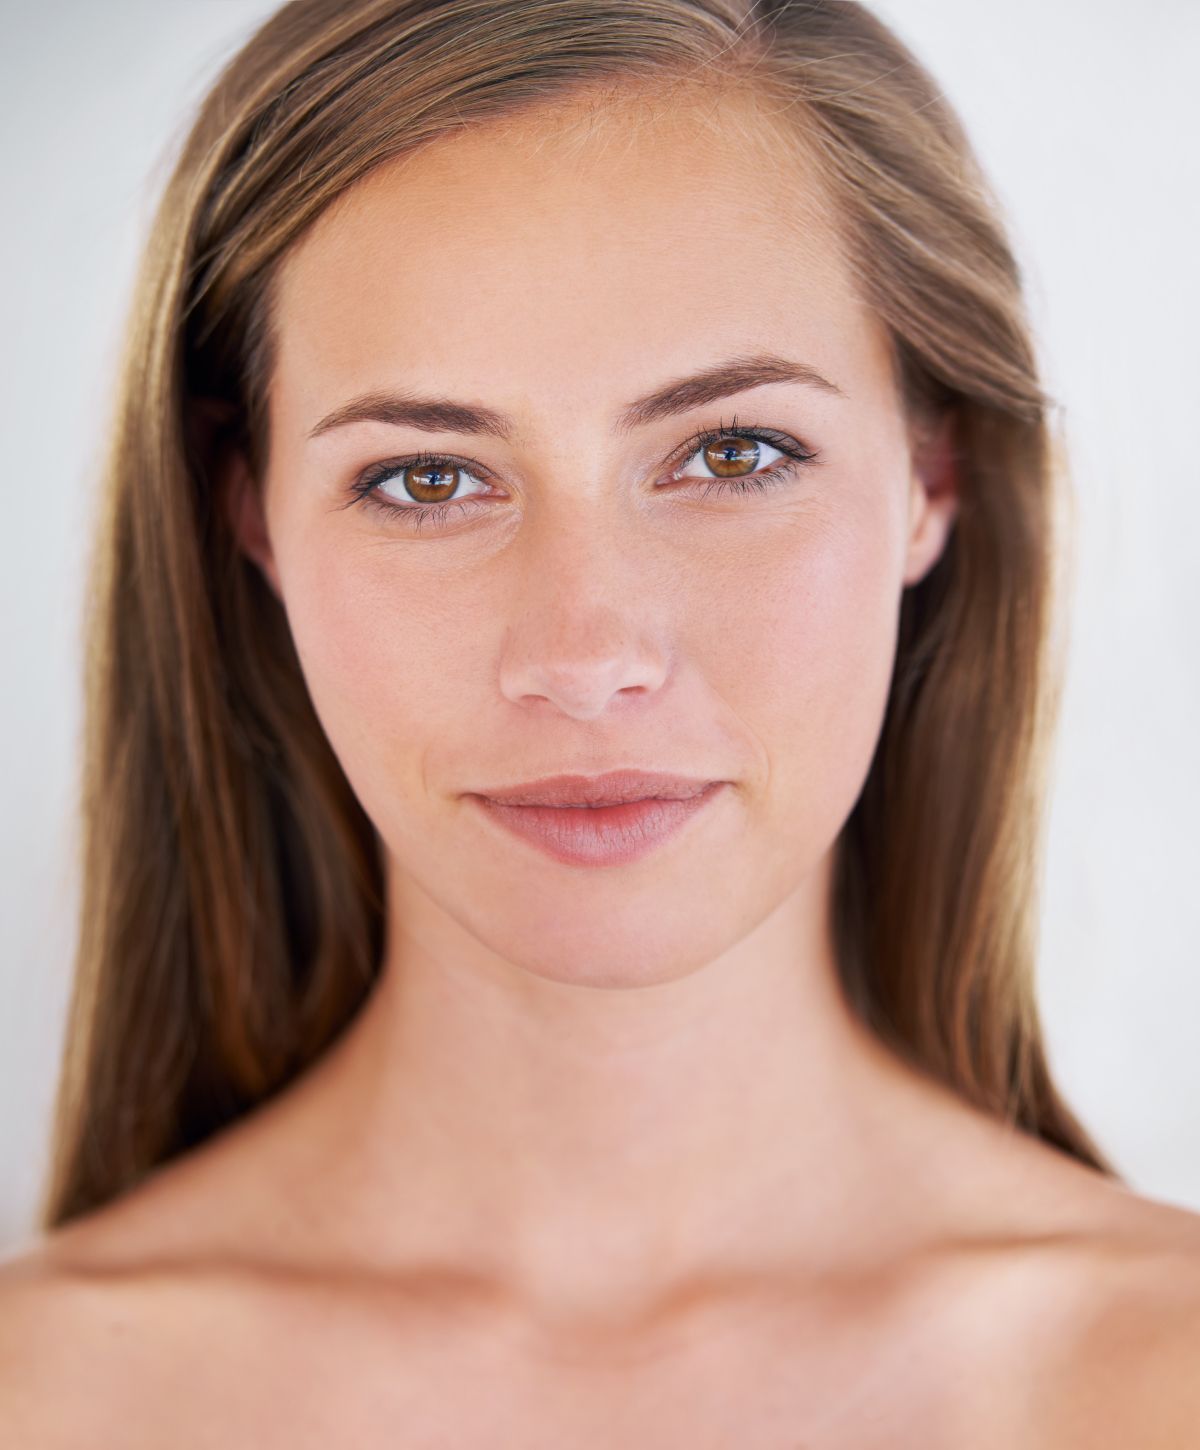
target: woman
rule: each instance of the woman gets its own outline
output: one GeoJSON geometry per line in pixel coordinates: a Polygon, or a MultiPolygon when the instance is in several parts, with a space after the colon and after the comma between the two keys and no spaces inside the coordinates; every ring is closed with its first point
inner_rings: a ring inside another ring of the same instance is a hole
{"type": "Polygon", "coordinates": [[[4,1267],[0,1404],[27,1444],[897,1446],[1192,1445],[1200,1332],[1197,1216],[1132,1194],[1058,1094],[1048,1069],[1033,994],[1040,802],[1056,679],[1050,654],[1055,509],[1047,418],[1012,252],[959,125],[918,63],[865,9],[848,3],[293,0],[236,55],[201,108],[154,221],[128,337],[95,584],[81,945],[41,1236],[4,1267]]]}

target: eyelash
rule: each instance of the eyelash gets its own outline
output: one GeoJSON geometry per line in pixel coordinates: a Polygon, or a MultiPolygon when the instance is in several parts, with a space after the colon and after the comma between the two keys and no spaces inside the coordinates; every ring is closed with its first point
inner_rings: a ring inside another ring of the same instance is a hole
{"type": "MultiPolygon", "coordinates": [[[[474,466],[466,460],[443,454],[420,452],[411,456],[374,465],[366,470],[352,483],[350,503],[359,503],[392,517],[407,516],[417,530],[427,525],[435,529],[454,511],[474,511],[474,503],[460,500],[428,505],[395,503],[379,495],[378,486],[387,479],[415,467],[455,467],[475,478],[474,466]]],[[[728,479],[701,479],[706,486],[704,497],[713,491],[743,493],[762,492],[786,481],[802,468],[819,460],[818,452],[807,448],[788,435],[769,429],[745,428],[738,426],[736,414],[731,423],[706,430],[689,439],[681,456],[681,465],[712,442],[730,436],[764,442],[782,452],[786,457],[760,474],[728,479]]]]}

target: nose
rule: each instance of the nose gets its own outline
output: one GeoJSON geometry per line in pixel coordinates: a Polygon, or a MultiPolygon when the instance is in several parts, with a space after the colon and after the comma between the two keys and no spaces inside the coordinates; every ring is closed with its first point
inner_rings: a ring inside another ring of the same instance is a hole
{"type": "Polygon", "coordinates": [[[580,506],[588,521],[577,515],[572,522],[542,520],[538,525],[526,519],[527,536],[522,540],[516,606],[503,638],[499,688],[507,699],[526,708],[553,709],[578,720],[597,720],[617,699],[653,695],[669,676],[671,651],[662,635],[666,622],[655,604],[657,594],[653,566],[636,542],[637,519],[606,525],[596,516],[604,510],[580,506]]]}

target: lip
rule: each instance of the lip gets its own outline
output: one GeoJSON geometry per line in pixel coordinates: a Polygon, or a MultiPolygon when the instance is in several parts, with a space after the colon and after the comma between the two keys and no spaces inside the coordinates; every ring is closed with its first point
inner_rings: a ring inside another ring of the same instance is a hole
{"type": "Polygon", "coordinates": [[[513,786],[471,793],[496,803],[519,806],[583,807],[602,807],[656,798],[661,800],[678,801],[693,799],[714,783],[711,778],[684,777],[676,774],[629,769],[612,771],[601,775],[564,774],[540,778],[513,786]]]}
{"type": "MultiPolygon", "coordinates": [[[[671,838],[723,791],[728,782],[687,782],[691,795],[671,798],[653,796],[607,805],[519,805],[476,794],[469,796],[491,820],[563,864],[591,866],[627,864],[640,859],[671,838]]],[[[578,791],[580,777],[572,777],[573,784],[563,790],[578,791]]],[[[675,790],[684,789],[679,777],[673,777],[675,790]]],[[[548,789],[544,782],[537,785],[538,792],[548,789]]]]}

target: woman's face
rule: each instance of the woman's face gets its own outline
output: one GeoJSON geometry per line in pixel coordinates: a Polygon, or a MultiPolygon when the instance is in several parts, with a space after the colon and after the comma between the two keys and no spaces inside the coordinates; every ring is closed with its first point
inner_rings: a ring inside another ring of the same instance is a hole
{"type": "Polygon", "coordinates": [[[728,97],[716,125],[685,104],[571,122],[567,110],[461,134],[375,172],[326,213],[287,259],[280,278],[263,528],[239,515],[244,538],[283,600],[314,706],[349,779],[387,848],[392,881],[467,944],[559,980],[657,980],[710,960],[743,939],[823,865],[862,787],[879,734],[891,675],[902,587],[926,573],[942,548],[954,505],[949,492],[929,496],[916,473],[881,328],[856,299],[814,174],[798,154],[755,134],[754,100],[728,97]],[[496,826],[470,795],[556,773],[596,774],[628,766],[730,782],[680,833],[638,860],[600,868],[566,865],[496,826]],[[744,373],[634,411],[632,404],[737,360],[744,373]],[[796,373],[768,383],[753,368],[769,355],[796,373]],[[422,451],[452,458],[440,471],[404,466],[422,451]],[[380,480],[372,502],[354,491],[367,471],[380,480]],[[413,410],[415,399],[451,400],[462,408],[413,410]],[[481,432],[466,410],[486,410],[494,426],[481,432]],[[734,435],[706,448],[698,434],[734,435]],[[764,487],[728,487],[749,474],[764,487]]]}

